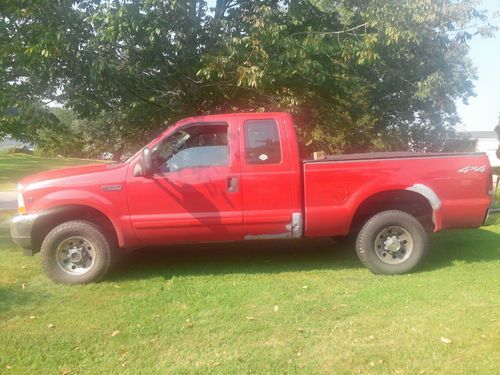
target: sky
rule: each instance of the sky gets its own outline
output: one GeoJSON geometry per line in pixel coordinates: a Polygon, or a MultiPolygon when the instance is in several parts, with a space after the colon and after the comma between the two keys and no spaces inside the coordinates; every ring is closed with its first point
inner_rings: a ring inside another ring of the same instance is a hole
{"type": "MultiPolygon", "coordinates": [[[[479,37],[473,38],[470,44],[470,57],[477,70],[478,79],[475,84],[475,88],[476,96],[469,99],[467,105],[458,102],[457,105],[458,112],[462,119],[462,129],[470,131],[489,130],[493,130],[499,121],[500,111],[500,30],[496,30],[495,37],[484,39],[479,37]]],[[[480,8],[488,9],[492,18],[492,12],[500,10],[500,0],[488,0],[482,2],[480,8]]],[[[500,29],[500,16],[490,22],[500,29]]]]}

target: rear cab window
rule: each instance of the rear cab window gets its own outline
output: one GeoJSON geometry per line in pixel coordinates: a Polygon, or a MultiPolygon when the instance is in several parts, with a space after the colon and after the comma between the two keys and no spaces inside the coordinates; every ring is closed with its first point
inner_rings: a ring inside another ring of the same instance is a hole
{"type": "Polygon", "coordinates": [[[280,140],[278,126],[275,120],[269,119],[264,119],[262,120],[248,120],[244,122],[245,151],[247,164],[279,164],[282,160],[280,140]]]}

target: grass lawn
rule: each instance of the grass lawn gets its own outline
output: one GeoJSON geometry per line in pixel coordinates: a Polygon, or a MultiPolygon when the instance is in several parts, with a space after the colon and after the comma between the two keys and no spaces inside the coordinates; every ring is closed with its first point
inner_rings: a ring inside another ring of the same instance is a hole
{"type": "Polygon", "coordinates": [[[47,158],[24,154],[8,154],[6,155],[0,154],[0,191],[15,190],[17,182],[22,178],[28,175],[40,172],[45,170],[54,169],[79,165],[90,164],[100,162],[94,160],[70,158],[47,158]]]}
{"type": "Polygon", "coordinates": [[[256,243],[151,249],[130,257],[101,283],[83,286],[54,285],[41,273],[38,256],[25,258],[9,241],[6,229],[0,231],[0,374],[106,374],[235,373],[414,374],[498,374],[500,354],[500,226],[474,230],[439,233],[432,236],[430,256],[424,266],[418,273],[391,277],[375,276],[362,267],[351,249],[335,246],[329,240],[298,242],[292,244],[256,243]]]}

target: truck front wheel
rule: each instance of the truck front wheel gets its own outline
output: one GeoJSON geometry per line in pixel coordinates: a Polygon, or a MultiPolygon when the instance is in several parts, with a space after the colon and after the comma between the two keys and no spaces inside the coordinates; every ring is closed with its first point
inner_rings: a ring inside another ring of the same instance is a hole
{"type": "Polygon", "coordinates": [[[56,282],[68,284],[84,284],[99,281],[105,275],[111,264],[111,252],[110,243],[100,229],[96,226],[88,222],[82,221],[69,221],[57,226],[48,233],[43,242],[41,248],[41,258],[42,266],[48,277],[56,282]]]}
{"type": "Polygon", "coordinates": [[[405,212],[397,210],[389,210],[377,214],[368,220],[362,228],[358,235],[356,243],[356,250],[359,258],[363,264],[375,274],[401,274],[409,272],[416,268],[423,260],[427,251],[427,235],[422,225],[416,218],[405,212]]]}

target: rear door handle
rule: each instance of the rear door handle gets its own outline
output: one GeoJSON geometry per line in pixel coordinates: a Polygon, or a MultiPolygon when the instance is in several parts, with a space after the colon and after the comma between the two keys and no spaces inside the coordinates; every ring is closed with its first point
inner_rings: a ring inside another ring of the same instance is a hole
{"type": "Polygon", "coordinates": [[[239,181],[238,177],[228,177],[227,180],[227,191],[231,193],[235,193],[239,191],[239,181]]]}

